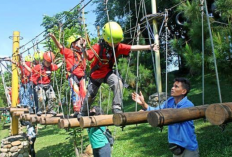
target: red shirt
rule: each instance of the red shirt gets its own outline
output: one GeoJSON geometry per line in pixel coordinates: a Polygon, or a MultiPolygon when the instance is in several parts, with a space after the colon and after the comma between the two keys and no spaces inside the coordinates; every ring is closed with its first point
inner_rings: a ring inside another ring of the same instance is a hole
{"type": "MultiPolygon", "coordinates": [[[[91,74],[91,78],[96,79],[104,78],[107,74],[107,73],[111,71],[112,69],[109,64],[102,64],[94,54],[91,49],[89,50],[87,50],[88,55],[88,59],[89,61],[93,59],[94,59],[92,63],[91,64],[91,69],[97,64],[99,64],[100,68],[96,70],[91,74]]],[[[116,49],[115,47],[116,58],[120,55],[129,55],[131,49],[131,45],[128,45],[120,43],[119,44],[116,49]]],[[[113,51],[112,50],[107,53],[109,54],[106,54],[106,49],[104,49],[102,54],[102,58],[101,59],[112,59],[112,63],[114,64],[114,57],[112,57],[113,53],[113,51]],[[108,58],[107,57],[108,55],[108,58]]],[[[95,44],[92,48],[95,50],[98,55],[99,55],[100,51],[100,46],[99,44],[95,44]]]]}
{"type": "Polygon", "coordinates": [[[51,64],[51,66],[49,67],[45,67],[44,65],[38,64],[37,66],[36,64],[32,70],[32,74],[31,81],[34,82],[32,83],[36,85],[39,84],[49,84],[51,80],[51,71],[56,71],[58,68],[59,67],[55,64],[51,64]]]}
{"type": "Polygon", "coordinates": [[[71,49],[65,48],[63,50],[62,48],[60,52],[63,56],[64,55],[66,63],[66,70],[69,72],[74,65],[74,64],[78,64],[78,67],[76,68],[75,69],[72,73],[75,75],[79,78],[83,77],[85,74],[86,64],[86,60],[82,57],[80,53],[77,52],[73,52],[71,49]],[[74,54],[74,53],[76,54],[76,58],[74,54]]]}
{"type": "MultiPolygon", "coordinates": [[[[19,65],[19,67],[21,71],[21,83],[23,84],[28,83],[29,79],[30,81],[31,74],[23,65],[19,65]]],[[[31,62],[25,62],[25,64],[29,67],[31,67],[31,62]]]]}

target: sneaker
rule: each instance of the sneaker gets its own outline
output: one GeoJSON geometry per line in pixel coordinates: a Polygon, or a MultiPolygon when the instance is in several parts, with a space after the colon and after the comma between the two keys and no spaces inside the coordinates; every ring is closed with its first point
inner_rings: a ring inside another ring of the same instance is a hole
{"type": "Polygon", "coordinates": [[[36,114],[38,115],[36,116],[41,116],[42,115],[42,111],[38,111],[36,114]]]}
{"type": "Polygon", "coordinates": [[[121,109],[115,108],[113,109],[112,110],[113,115],[114,114],[119,113],[123,113],[121,109]]]}
{"type": "Polygon", "coordinates": [[[77,118],[79,114],[79,112],[74,112],[73,117],[73,118],[77,118]]]}
{"type": "Polygon", "coordinates": [[[78,121],[79,121],[81,117],[88,116],[88,113],[86,112],[82,112],[78,114],[77,117],[78,121]]]}
{"type": "Polygon", "coordinates": [[[34,114],[34,112],[32,108],[29,108],[29,112],[30,114],[34,114]]]}
{"type": "Polygon", "coordinates": [[[58,114],[53,110],[52,110],[47,113],[54,115],[52,116],[56,116],[58,114]]]}

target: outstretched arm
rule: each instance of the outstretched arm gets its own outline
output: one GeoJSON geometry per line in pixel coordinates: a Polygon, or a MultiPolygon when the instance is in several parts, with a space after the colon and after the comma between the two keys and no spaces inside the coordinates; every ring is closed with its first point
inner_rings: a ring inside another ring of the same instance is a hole
{"type": "Polygon", "coordinates": [[[159,46],[157,45],[151,44],[153,45],[132,45],[131,47],[131,51],[147,50],[151,50],[151,48],[154,52],[155,51],[159,50],[159,46]]]}
{"type": "Polygon", "coordinates": [[[55,34],[50,33],[49,36],[51,37],[55,44],[60,50],[64,48],[63,47],[60,43],[56,38],[54,35],[55,34]]]}
{"type": "Polygon", "coordinates": [[[22,65],[30,72],[32,72],[32,69],[31,68],[27,66],[25,62],[22,62],[22,65]]]}
{"type": "Polygon", "coordinates": [[[143,107],[143,109],[147,110],[148,106],[149,105],[145,102],[144,97],[141,91],[140,90],[140,94],[135,93],[137,92],[132,93],[132,99],[136,102],[143,107]]]}

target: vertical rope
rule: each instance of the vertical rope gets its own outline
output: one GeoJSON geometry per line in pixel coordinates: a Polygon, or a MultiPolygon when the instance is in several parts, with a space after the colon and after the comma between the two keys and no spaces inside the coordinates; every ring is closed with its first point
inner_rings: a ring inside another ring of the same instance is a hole
{"type": "MultiPolygon", "coordinates": [[[[151,54],[152,54],[152,58],[153,68],[155,79],[157,92],[158,94],[159,108],[160,109],[161,109],[160,106],[160,94],[158,88],[158,82],[156,72],[155,58],[153,52],[153,50],[150,50],[151,54]]],[[[147,17],[146,18],[146,23],[149,36],[149,43],[151,46],[151,40],[150,36],[151,32],[149,30],[149,23],[147,17]]],[[[146,8],[144,0],[143,1],[143,7],[145,15],[148,14],[146,12],[146,8]]]]}
{"type": "MultiPolygon", "coordinates": [[[[114,46],[112,46],[114,56],[114,60],[116,68],[116,74],[118,78],[118,82],[120,82],[119,74],[118,70],[118,66],[117,61],[116,54],[114,46]]],[[[121,88],[120,83],[118,83],[119,91],[120,91],[120,95],[122,102],[121,100],[121,104],[122,110],[124,108],[123,105],[123,101],[122,88],[121,90],[122,86],[121,88]]],[[[108,1],[107,3],[108,0],[105,0],[105,4],[104,2],[106,8],[105,8],[107,16],[108,23],[109,21],[110,22],[108,10],[107,5],[108,1]]],[[[111,42],[112,40],[111,44],[114,45],[113,40],[111,26],[109,22],[110,35],[111,35],[111,42]]]]}
{"type": "Polygon", "coordinates": [[[202,104],[205,104],[204,97],[205,92],[204,87],[205,82],[204,84],[204,78],[205,74],[204,73],[204,0],[200,0],[201,2],[200,7],[201,5],[201,15],[202,29],[202,104]]]}
{"type": "MultiPolygon", "coordinates": [[[[136,93],[138,93],[138,88],[139,74],[139,61],[140,51],[137,51],[137,68],[136,83],[136,93]]],[[[137,33],[137,45],[139,45],[139,41],[140,29],[140,24],[138,24],[137,33]]],[[[135,112],[137,112],[137,102],[136,100],[135,112]]]]}
{"type": "Polygon", "coordinates": [[[204,0],[205,4],[206,15],[208,26],[209,31],[210,35],[211,46],[214,59],[214,63],[216,76],[218,91],[220,104],[221,102],[222,104],[222,100],[220,86],[218,71],[217,66],[217,62],[214,49],[214,45],[213,40],[211,28],[210,24],[208,11],[207,4],[206,0],[204,0]]]}
{"type": "Polygon", "coordinates": [[[166,109],[167,107],[167,98],[168,86],[168,82],[167,84],[168,80],[168,58],[167,60],[168,56],[168,11],[169,10],[165,9],[165,30],[166,36],[165,34],[166,38],[165,36],[166,40],[166,46],[165,44],[166,48],[165,47],[166,51],[165,55],[167,56],[165,56],[166,62],[165,60],[166,64],[166,66],[165,79],[166,77],[165,82],[165,88],[166,94],[165,92],[166,102],[165,100],[166,104],[166,109]]]}

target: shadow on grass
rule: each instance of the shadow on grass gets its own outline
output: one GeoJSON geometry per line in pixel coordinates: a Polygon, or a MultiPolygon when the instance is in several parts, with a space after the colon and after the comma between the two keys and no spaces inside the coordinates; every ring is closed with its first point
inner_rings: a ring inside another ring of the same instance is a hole
{"type": "Polygon", "coordinates": [[[60,156],[65,157],[71,157],[75,156],[74,149],[73,145],[72,144],[67,142],[68,143],[61,143],[59,144],[46,147],[43,148],[38,151],[37,150],[36,156],[39,157],[62,157],[60,156]]]}
{"type": "MultiPolygon", "coordinates": [[[[129,154],[133,154],[133,156],[144,157],[152,156],[153,157],[171,157],[172,155],[168,148],[168,141],[167,127],[166,125],[161,133],[159,128],[153,128],[148,124],[139,124],[138,126],[134,125],[125,127],[123,132],[117,133],[116,140],[120,146],[121,143],[127,142],[127,148],[129,151],[123,153],[119,151],[115,150],[117,147],[114,148],[113,157],[128,156],[132,156],[129,154]]],[[[196,131],[198,143],[199,144],[200,156],[205,157],[227,157],[232,156],[232,126],[230,125],[226,126],[226,130],[224,132],[217,126],[211,126],[208,122],[204,123],[202,119],[195,121],[196,131]]]]}

